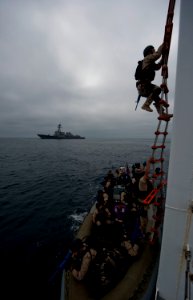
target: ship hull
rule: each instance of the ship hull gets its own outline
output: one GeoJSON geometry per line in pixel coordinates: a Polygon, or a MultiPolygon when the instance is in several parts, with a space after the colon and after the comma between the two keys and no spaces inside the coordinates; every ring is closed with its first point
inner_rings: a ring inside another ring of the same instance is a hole
{"type": "Polygon", "coordinates": [[[71,136],[68,137],[64,136],[57,136],[51,135],[37,134],[41,139],[85,139],[85,137],[81,137],[71,136]]]}

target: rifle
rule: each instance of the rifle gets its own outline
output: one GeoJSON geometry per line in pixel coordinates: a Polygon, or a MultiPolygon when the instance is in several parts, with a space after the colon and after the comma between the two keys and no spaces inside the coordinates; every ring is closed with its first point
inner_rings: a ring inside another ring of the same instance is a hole
{"type": "Polygon", "coordinates": [[[138,95],[138,97],[136,103],[135,112],[136,110],[138,105],[141,97],[141,95],[138,95]]]}

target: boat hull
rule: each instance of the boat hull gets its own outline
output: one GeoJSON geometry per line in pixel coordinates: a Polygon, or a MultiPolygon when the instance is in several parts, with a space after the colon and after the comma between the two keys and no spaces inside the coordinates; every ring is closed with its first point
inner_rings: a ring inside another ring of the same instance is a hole
{"type": "Polygon", "coordinates": [[[41,139],[85,139],[85,137],[73,136],[65,137],[67,136],[57,136],[51,135],[37,134],[41,139]]]}
{"type": "MultiPolygon", "coordinates": [[[[159,255],[159,248],[153,246],[146,243],[142,254],[129,268],[122,280],[110,291],[106,295],[101,298],[101,300],[123,300],[133,299],[148,300],[154,295],[157,276],[158,265],[159,255]]],[[[95,300],[94,296],[91,296],[85,284],[74,279],[70,271],[64,271],[62,279],[62,289],[63,293],[60,300],[95,300]]],[[[91,210],[86,217],[77,234],[77,238],[83,238],[86,236],[90,235],[92,226],[92,217],[95,206],[93,206],[91,210]]]]}

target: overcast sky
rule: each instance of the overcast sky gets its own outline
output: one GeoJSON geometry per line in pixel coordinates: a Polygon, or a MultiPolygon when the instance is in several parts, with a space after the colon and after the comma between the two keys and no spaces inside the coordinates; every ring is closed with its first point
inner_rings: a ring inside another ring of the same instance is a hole
{"type": "MultiPolygon", "coordinates": [[[[64,131],[70,131],[75,134],[80,134],[89,137],[105,138],[153,137],[157,122],[157,112],[150,113],[140,109],[146,98],[142,98],[136,112],[135,109],[137,94],[134,77],[137,61],[143,58],[142,54],[145,47],[152,43],[156,49],[162,43],[169,0],[48,0],[0,0],[0,137],[36,137],[36,133],[54,133],[58,123],[62,124],[64,131]]],[[[179,0],[177,0],[175,9],[174,24],[169,61],[169,79],[168,79],[170,111],[173,109],[179,22],[179,0]]],[[[160,85],[162,79],[157,73],[155,83],[160,85]]]]}

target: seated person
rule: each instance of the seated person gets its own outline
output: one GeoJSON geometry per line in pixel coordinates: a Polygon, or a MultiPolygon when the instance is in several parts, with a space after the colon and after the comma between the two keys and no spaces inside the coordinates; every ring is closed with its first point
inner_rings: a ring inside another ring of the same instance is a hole
{"type": "Polygon", "coordinates": [[[119,201],[115,203],[113,211],[113,215],[115,222],[120,223],[124,223],[126,220],[128,211],[127,210],[127,205],[123,202],[120,200],[119,201]]]}
{"type": "Polygon", "coordinates": [[[125,231],[128,225],[128,212],[127,205],[119,200],[114,205],[114,207],[112,213],[112,217],[114,221],[114,235],[117,239],[118,242],[125,231]]]}
{"type": "Polygon", "coordinates": [[[109,186],[113,187],[115,184],[115,178],[113,172],[112,174],[112,170],[109,170],[106,176],[105,176],[103,181],[101,182],[102,186],[108,188],[109,186]]]}
{"type": "Polygon", "coordinates": [[[108,189],[104,188],[103,196],[104,204],[106,205],[108,203],[109,197],[109,193],[108,195],[107,190],[108,189]]]}
{"type": "Polygon", "coordinates": [[[135,163],[132,167],[132,176],[135,180],[136,181],[138,182],[141,177],[145,174],[144,167],[145,166],[143,166],[139,163],[135,163]]]}
{"type": "Polygon", "coordinates": [[[104,193],[102,189],[99,189],[97,192],[96,198],[96,202],[101,202],[103,199],[103,193],[104,193]]]}
{"type": "Polygon", "coordinates": [[[97,203],[96,204],[96,208],[93,214],[93,223],[97,225],[98,226],[100,226],[104,224],[111,224],[111,213],[108,207],[108,203],[104,203],[106,202],[104,200],[97,203]]]}
{"type": "Polygon", "coordinates": [[[77,280],[80,281],[84,279],[89,269],[91,263],[96,256],[97,253],[96,250],[90,247],[80,239],[76,239],[73,244],[72,249],[72,264],[71,269],[73,277],[77,280]]]}
{"type": "Polygon", "coordinates": [[[127,252],[130,258],[133,257],[135,257],[139,255],[144,244],[144,236],[141,230],[140,226],[140,222],[137,222],[130,235],[129,235],[126,233],[123,235],[121,245],[127,252]]]}
{"type": "Polygon", "coordinates": [[[149,177],[149,173],[148,175],[150,162],[149,160],[147,163],[147,168],[145,173],[140,179],[138,185],[138,201],[140,214],[141,226],[143,232],[146,233],[147,229],[148,221],[148,210],[150,210],[150,206],[143,203],[143,202],[153,189],[153,184],[149,177]]]}
{"type": "Polygon", "coordinates": [[[134,257],[138,255],[139,251],[139,245],[137,243],[133,243],[125,237],[125,238],[122,243],[122,244],[120,245],[126,249],[129,256],[134,257]]]}

